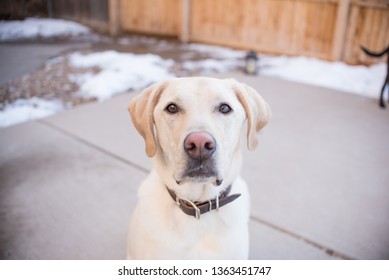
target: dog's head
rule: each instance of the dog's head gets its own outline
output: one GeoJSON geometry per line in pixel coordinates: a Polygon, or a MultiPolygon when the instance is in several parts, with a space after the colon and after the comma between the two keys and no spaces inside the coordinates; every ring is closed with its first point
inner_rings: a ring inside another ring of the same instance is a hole
{"type": "Polygon", "coordinates": [[[132,99],[129,109],[135,127],[145,140],[146,146],[146,152],[149,157],[155,156],[163,168],[162,172],[174,180],[178,185],[188,181],[193,182],[220,184],[226,177],[235,177],[239,171],[240,161],[240,132],[247,119],[247,144],[250,151],[258,145],[257,132],[267,124],[271,114],[269,106],[253,88],[231,79],[222,80],[211,78],[176,78],[163,82],[154,84],[132,99]]]}

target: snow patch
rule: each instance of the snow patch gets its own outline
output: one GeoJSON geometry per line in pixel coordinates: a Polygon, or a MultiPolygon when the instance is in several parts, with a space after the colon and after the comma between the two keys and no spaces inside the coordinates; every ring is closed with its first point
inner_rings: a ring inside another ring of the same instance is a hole
{"type": "MultiPolygon", "coordinates": [[[[274,56],[259,54],[259,75],[274,77],[297,82],[339,90],[344,92],[377,99],[386,75],[386,63],[379,63],[369,66],[355,66],[340,62],[330,62],[314,58],[302,57],[274,56]]],[[[209,56],[210,58],[198,60],[188,60],[182,63],[185,70],[201,72],[205,74],[215,72],[226,72],[238,69],[243,69],[246,52],[223,47],[199,44],[189,44],[181,46],[183,50],[187,50],[209,56]]]]}
{"type": "Polygon", "coordinates": [[[19,21],[0,21],[0,41],[8,41],[28,39],[35,39],[41,37],[46,38],[64,36],[74,36],[89,33],[90,29],[83,25],[70,21],[58,19],[30,18],[19,21]]]}
{"type": "Polygon", "coordinates": [[[168,69],[174,64],[174,60],[165,60],[158,56],[153,54],[137,55],[129,53],[121,53],[114,51],[106,51],[88,54],[75,53],[69,56],[69,62],[71,66],[81,68],[97,67],[102,70],[96,74],[92,73],[69,77],[80,85],[80,90],[79,94],[86,97],[92,97],[96,98],[100,101],[108,99],[117,94],[130,90],[140,90],[155,82],[173,77],[168,69]]]}
{"type": "Polygon", "coordinates": [[[222,73],[230,71],[235,69],[241,67],[243,63],[241,61],[231,60],[225,60],[207,59],[203,59],[205,60],[191,61],[186,61],[182,63],[182,66],[185,70],[192,71],[200,72],[204,74],[217,72],[218,73],[222,73]]]}
{"type": "Polygon", "coordinates": [[[0,127],[5,127],[10,126],[15,124],[46,117],[54,114],[64,110],[64,106],[61,101],[55,100],[49,101],[36,97],[29,99],[19,99],[15,102],[11,104],[5,106],[3,110],[0,110],[0,127]]]}
{"type": "Polygon", "coordinates": [[[341,62],[331,62],[320,60],[315,58],[299,57],[291,57],[281,56],[277,57],[267,56],[261,56],[259,66],[259,75],[276,77],[292,81],[319,86],[324,87],[373,98],[377,98],[385,78],[386,63],[379,63],[369,67],[365,66],[354,66],[341,62]]]}
{"type": "Polygon", "coordinates": [[[206,54],[214,58],[226,60],[227,59],[244,59],[246,55],[246,51],[237,50],[225,47],[210,45],[208,45],[192,43],[192,44],[183,45],[183,49],[185,50],[194,51],[194,52],[206,54]]]}

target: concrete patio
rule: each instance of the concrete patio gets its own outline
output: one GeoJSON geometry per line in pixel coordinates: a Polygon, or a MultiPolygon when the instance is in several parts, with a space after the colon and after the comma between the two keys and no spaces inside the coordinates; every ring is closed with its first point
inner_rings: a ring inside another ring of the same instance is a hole
{"type": "MultiPolygon", "coordinates": [[[[379,109],[375,100],[334,91],[270,78],[246,76],[238,73],[228,73],[219,77],[232,77],[250,84],[259,91],[272,108],[273,118],[260,135],[260,148],[251,153],[245,149],[243,175],[249,185],[251,193],[250,259],[389,259],[389,111],[379,109]]],[[[137,187],[152,166],[144,151],[144,143],[133,127],[126,108],[133,94],[125,94],[105,102],[84,105],[48,118],[18,125],[0,130],[0,259],[125,259],[128,222],[135,205],[137,187]]]]}

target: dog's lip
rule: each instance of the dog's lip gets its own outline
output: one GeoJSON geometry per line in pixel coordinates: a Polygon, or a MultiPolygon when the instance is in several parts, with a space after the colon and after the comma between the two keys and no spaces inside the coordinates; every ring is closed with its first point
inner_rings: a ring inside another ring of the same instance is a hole
{"type": "Polygon", "coordinates": [[[211,167],[205,167],[202,165],[201,165],[186,170],[183,175],[183,177],[185,177],[196,180],[197,181],[204,181],[208,180],[212,178],[216,178],[219,176],[218,175],[215,169],[211,167]]]}
{"type": "Polygon", "coordinates": [[[199,177],[212,177],[217,176],[217,171],[214,160],[204,160],[206,161],[200,160],[188,160],[187,165],[183,173],[183,177],[192,177],[190,178],[199,177]]]}
{"type": "Polygon", "coordinates": [[[216,179],[213,181],[208,178],[203,178],[201,179],[197,178],[194,180],[189,180],[183,179],[179,180],[175,179],[176,184],[179,185],[180,185],[188,181],[193,181],[199,183],[203,182],[204,183],[208,182],[213,184],[216,187],[220,186],[223,182],[223,179],[214,178],[216,179]]]}
{"type": "Polygon", "coordinates": [[[206,182],[212,183],[216,186],[220,186],[223,181],[223,178],[222,178],[212,170],[210,171],[206,171],[197,170],[193,171],[190,171],[185,173],[182,177],[178,178],[175,178],[176,183],[179,185],[183,183],[188,181],[202,183],[208,183],[206,182]]]}
{"type": "Polygon", "coordinates": [[[194,178],[207,178],[216,177],[217,174],[212,170],[208,170],[200,168],[201,169],[192,170],[188,171],[185,175],[185,177],[194,178]]]}

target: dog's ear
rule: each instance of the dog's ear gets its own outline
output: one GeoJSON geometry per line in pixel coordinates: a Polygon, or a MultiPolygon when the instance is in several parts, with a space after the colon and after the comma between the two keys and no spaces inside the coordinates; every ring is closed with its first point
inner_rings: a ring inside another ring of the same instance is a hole
{"type": "Polygon", "coordinates": [[[254,150],[258,144],[257,133],[267,124],[270,119],[271,115],[271,111],[269,106],[264,100],[258,93],[258,92],[251,87],[243,83],[240,83],[234,80],[229,80],[232,82],[233,86],[232,86],[236,94],[239,101],[243,106],[246,113],[247,121],[247,145],[249,150],[254,150]]]}
{"type": "Polygon", "coordinates": [[[142,93],[134,97],[130,102],[128,109],[135,127],[140,134],[144,138],[146,147],[146,153],[149,157],[153,157],[156,152],[156,142],[154,130],[154,119],[153,114],[155,107],[158,102],[161,95],[166,85],[163,83],[157,83],[142,91],[142,93]]]}

